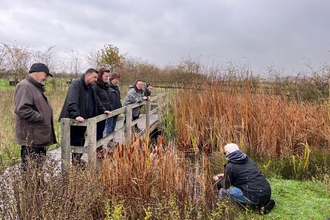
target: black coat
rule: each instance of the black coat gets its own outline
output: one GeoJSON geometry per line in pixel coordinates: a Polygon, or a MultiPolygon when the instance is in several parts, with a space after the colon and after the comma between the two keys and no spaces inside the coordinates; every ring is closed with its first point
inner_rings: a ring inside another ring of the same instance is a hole
{"type": "Polygon", "coordinates": [[[122,107],[121,98],[119,87],[118,85],[114,85],[110,80],[110,87],[108,91],[109,92],[110,102],[110,110],[114,110],[118,109],[122,107]]]}
{"type": "Polygon", "coordinates": [[[143,90],[144,96],[151,96],[151,93],[148,89],[148,88],[147,84],[144,84],[142,90],[143,90]]]}
{"type": "Polygon", "coordinates": [[[62,118],[70,118],[75,119],[78,115],[86,119],[88,118],[89,96],[89,94],[92,94],[92,98],[95,104],[94,107],[94,115],[93,117],[104,113],[105,109],[101,102],[99,100],[92,86],[86,84],[85,79],[85,73],[82,76],[72,81],[66,98],[60,115],[59,120],[62,118]]]}
{"type": "Polygon", "coordinates": [[[96,82],[97,83],[93,84],[93,87],[99,99],[103,105],[106,110],[112,110],[111,107],[110,103],[109,90],[108,84],[106,84],[103,86],[96,82]]]}
{"type": "Polygon", "coordinates": [[[245,196],[253,202],[258,204],[262,204],[266,202],[270,199],[271,195],[271,188],[268,182],[264,176],[251,159],[247,156],[239,160],[229,160],[225,166],[224,181],[224,188],[228,189],[231,185],[235,187],[240,188],[243,192],[244,196],[245,196]]]}

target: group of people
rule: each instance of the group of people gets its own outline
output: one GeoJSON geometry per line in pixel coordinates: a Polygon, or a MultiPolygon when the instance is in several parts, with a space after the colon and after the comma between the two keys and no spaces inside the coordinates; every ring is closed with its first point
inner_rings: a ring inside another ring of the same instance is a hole
{"type": "MultiPolygon", "coordinates": [[[[14,96],[16,120],[15,122],[16,136],[17,143],[21,146],[21,158],[23,166],[29,158],[35,159],[46,154],[46,146],[57,143],[54,130],[53,114],[53,110],[48,100],[44,94],[45,88],[44,84],[48,77],[53,77],[46,65],[41,63],[35,63],[31,67],[28,75],[16,87],[14,96]]],[[[224,167],[224,173],[218,174],[213,177],[217,184],[219,192],[219,201],[228,198],[238,203],[256,205],[263,214],[266,214],[272,210],[275,205],[275,201],[271,197],[271,189],[270,185],[264,176],[250,158],[240,150],[236,144],[231,143],[224,146],[224,150],[227,163],[224,167]]],[[[102,114],[111,114],[111,111],[122,107],[119,85],[120,74],[113,72],[105,68],[98,70],[90,68],[80,77],[72,81],[69,88],[59,119],[66,118],[74,119],[78,122],[82,122],[86,119],[102,114]]],[[[153,86],[149,83],[144,84],[142,80],[136,80],[130,88],[123,102],[124,106],[149,100],[153,86]]],[[[71,126],[70,135],[70,146],[84,146],[86,126],[71,126]]],[[[105,130],[107,135],[111,134],[115,129],[118,116],[108,118],[106,121],[100,121],[97,125],[97,140],[101,139],[105,130]]],[[[140,107],[133,108],[132,115],[133,120],[138,119],[140,112],[140,107]]],[[[73,161],[80,163],[82,154],[78,153],[72,153],[73,161]]],[[[136,124],[134,130],[140,131],[136,124]]]]}
{"type": "MultiPolygon", "coordinates": [[[[46,154],[46,147],[53,144],[57,143],[54,130],[53,114],[53,110],[45,95],[45,83],[49,77],[53,77],[46,65],[42,63],[35,63],[31,67],[27,76],[16,87],[14,96],[15,106],[15,119],[16,141],[21,147],[21,160],[24,165],[29,157],[33,159],[46,154]]],[[[66,118],[74,119],[78,122],[84,122],[84,120],[102,114],[112,114],[111,111],[122,107],[119,86],[120,74],[113,72],[105,68],[98,70],[89,67],[82,76],[72,81],[69,88],[59,119],[66,118]]],[[[143,89],[143,80],[137,80],[129,91],[124,101],[124,106],[145,100],[150,100],[150,96],[153,86],[149,83],[144,84],[147,88],[143,89]]],[[[118,115],[115,115],[97,124],[97,140],[103,138],[104,130],[107,136],[115,131],[118,115]]],[[[70,146],[84,146],[86,126],[70,126],[70,146]]],[[[77,163],[81,163],[82,153],[72,153],[72,159],[77,163]]],[[[103,146],[97,149],[99,157],[103,157],[103,146]]],[[[136,108],[138,112],[134,109],[134,116],[139,115],[140,108],[136,108]]]]}

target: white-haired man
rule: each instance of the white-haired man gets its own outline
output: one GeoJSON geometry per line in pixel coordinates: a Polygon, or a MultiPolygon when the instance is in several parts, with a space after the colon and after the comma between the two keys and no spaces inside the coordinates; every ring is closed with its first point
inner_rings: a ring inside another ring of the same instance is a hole
{"type": "Polygon", "coordinates": [[[224,173],[219,174],[214,176],[214,180],[219,181],[218,187],[219,189],[219,200],[229,196],[232,200],[240,203],[256,205],[258,207],[261,214],[266,214],[270,212],[275,205],[275,201],[271,197],[271,189],[270,185],[264,176],[253,161],[245,154],[239,149],[238,144],[230,143],[224,146],[227,163],[224,167],[224,173]]]}

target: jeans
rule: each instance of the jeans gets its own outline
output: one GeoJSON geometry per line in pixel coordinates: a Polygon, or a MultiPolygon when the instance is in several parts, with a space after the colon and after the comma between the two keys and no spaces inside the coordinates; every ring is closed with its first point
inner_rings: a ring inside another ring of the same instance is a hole
{"type": "Polygon", "coordinates": [[[219,191],[219,195],[218,199],[221,201],[223,199],[228,196],[234,201],[241,202],[239,203],[252,204],[257,204],[253,202],[246,197],[244,195],[241,189],[240,189],[236,187],[226,189],[222,188],[219,191]]]}
{"type": "Polygon", "coordinates": [[[108,135],[112,133],[113,132],[114,132],[116,125],[118,117],[118,115],[114,116],[110,118],[106,119],[106,135],[108,135]]]}

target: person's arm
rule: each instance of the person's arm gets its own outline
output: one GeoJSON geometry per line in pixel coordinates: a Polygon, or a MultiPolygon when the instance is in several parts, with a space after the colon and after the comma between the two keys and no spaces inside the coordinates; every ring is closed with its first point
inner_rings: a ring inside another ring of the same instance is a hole
{"type": "Polygon", "coordinates": [[[76,81],[73,81],[73,82],[70,86],[67,97],[67,107],[66,105],[67,110],[71,116],[71,118],[72,118],[76,119],[79,115],[80,117],[79,103],[80,95],[81,92],[77,83],[73,83],[76,81]]]}
{"type": "Polygon", "coordinates": [[[233,177],[233,173],[231,168],[231,164],[227,164],[225,168],[224,177],[223,175],[224,187],[225,189],[229,188],[232,184],[233,177]]]}
{"type": "Polygon", "coordinates": [[[130,104],[139,103],[143,101],[144,101],[144,100],[143,96],[139,95],[135,90],[136,89],[131,89],[127,94],[127,95],[125,99],[127,104],[126,105],[130,104]]]}
{"type": "Polygon", "coordinates": [[[36,107],[34,103],[34,98],[28,88],[20,86],[21,87],[18,87],[15,93],[14,99],[15,105],[15,113],[20,117],[29,122],[33,122],[38,123],[43,121],[43,119],[41,115],[36,107]]]}
{"type": "Polygon", "coordinates": [[[213,178],[215,181],[220,180],[224,177],[224,174],[222,173],[220,174],[214,175],[213,178]]]}

